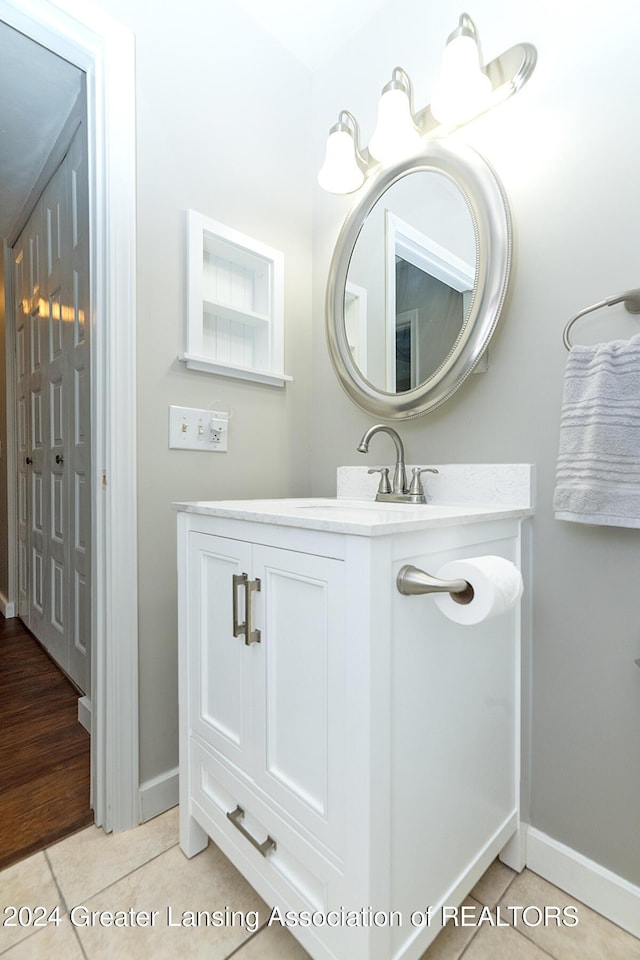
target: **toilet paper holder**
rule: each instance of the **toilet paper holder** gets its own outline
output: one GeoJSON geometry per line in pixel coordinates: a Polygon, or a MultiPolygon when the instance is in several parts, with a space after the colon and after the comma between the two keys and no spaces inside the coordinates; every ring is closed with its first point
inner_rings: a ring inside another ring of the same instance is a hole
{"type": "Polygon", "coordinates": [[[404,566],[399,570],[396,580],[397,590],[404,595],[419,595],[435,593],[449,593],[454,601],[461,604],[467,604],[471,602],[474,596],[473,586],[465,579],[444,580],[427,573],[410,564],[404,566]]]}

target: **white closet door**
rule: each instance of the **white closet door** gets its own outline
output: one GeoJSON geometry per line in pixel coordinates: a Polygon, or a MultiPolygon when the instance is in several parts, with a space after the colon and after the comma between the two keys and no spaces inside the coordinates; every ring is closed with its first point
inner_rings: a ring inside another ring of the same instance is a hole
{"type": "Polygon", "coordinates": [[[90,639],[91,621],[90,610],[91,506],[90,483],[91,476],[90,401],[89,232],[87,154],[83,126],[73,140],[65,165],[70,220],[69,243],[69,287],[68,301],[71,306],[71,322],[66,324],[69,334],[69,374],[68,442],[65,465],[68,481],[69,513],[69,576],[71,581],[71,616],[73,629],[69,652],[69,673],[82,689],[88,692],[90,688],[90,639]]]}
{"type": "Polygon", "coordinates": [[[19,490],[25,494],[19,497],[19,553],[24,556],[20,571],[20,612],[30,628],[53,657],[85,693],[89,688],[90,612],[89,580],[91,509],[89,490],[90,466],[90,413],[88,300],[89,278],[87,184],[84,129],[81,125],[64,160],[48,184],[14,249],[16,308],[19,490]]]}
{"type": "Polygon", "coordinates": [[[31,364],[30,347],[30,310],[28,242],[24,232],[14,249],[14,265],[13,278],[16,358],[15,367],[16,391],[16,409],[18,513],[17,521],[18,541],[18,614],[28,621],[30,617],[30,551],[31,547],[30,528],[30,490],[32,457],[30,419],[31,402],[30,385],[31,364]]]}
{"type": "Polygon", "coordinates": [[[45,382],[46,374],[48,324],[44,307],[42,286],[44,233],[43,228],[43,205],[39,202],[23,232],[24,284],[25,296],[21,304],[24,322],[26,364],[25,419],[26,423],[25,454],[21,466],[25,467],[26,481],[26,503],[25,516],[27,523],[26,557],[27,613],[29,626],[39,638],[46,631],[47,581],[46,471],[45,454],[48,393],[45,382]]]}
{"type": "Polygon", "coordinates": [[[48,534],[47,581],[47,612],[43,640],[49,652],[68,671],[70,628],[69,604],[68,519],[68,468],[65,462],[68,444],[69,414],[68,392],[70,387],[69,366],[69,330],[65,269],[68,258],[68,233],[64,163],[49,183],[43,196],[44,231],[43,298],[48,328],[43,376],[47,395],[45,404],[46,420],[44,457],[46,476],[45,483],[44,518],[48,534]]]}

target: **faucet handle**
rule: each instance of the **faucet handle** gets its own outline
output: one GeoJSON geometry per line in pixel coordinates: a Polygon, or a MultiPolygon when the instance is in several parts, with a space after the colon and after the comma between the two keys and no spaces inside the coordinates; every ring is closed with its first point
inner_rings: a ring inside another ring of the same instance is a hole
{"type": "Polygon", "coordinates": [[[388,494],[392,493],[389,478],[389,467],[383,467],[381,468],[371,468],[368,470],[368,474],[380,473],[381,475],[377,494],[388,494]]]}
{"type": "Polygon", "coordinates": [[[436,474],[439,472],[436,468],[430,468],[412,467],[412,478],[409,490],[409,495],[424,496],[424,491],[421,478],[421,474],[425,472],[430,472],[436,474]]]}

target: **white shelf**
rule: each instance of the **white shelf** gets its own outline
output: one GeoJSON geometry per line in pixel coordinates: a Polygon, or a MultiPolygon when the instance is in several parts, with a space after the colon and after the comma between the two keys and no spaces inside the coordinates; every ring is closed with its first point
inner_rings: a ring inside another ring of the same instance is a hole
{"type": "Polygon", "coordinates": [[[268,314],[258,313],[237,308],[222,302],[203,299],[202,304],[204,313],[235,322],[257,325],[271,322],[271,318],[268,314]]]}
{"type": "Polygon", "coordinates": [[[188,211],[188,291],[186,349],[180,357],[190,369],[267,384],[282,386],[293,378],[284,374],[284,259],[282,253],[225,225],[212,220],[194,211],[188,211]]]}
{"type": "Polygon", "coordinates": [[[260,370],[250,367],[245,368],[232,364],[228,364],[213,360],[211,358],[183,353],[177,358],[185,363],[188,369],[257,382],[277,386],[283,386],[288,382],[292,381],[292,377],[282,373],[260,370]]]}

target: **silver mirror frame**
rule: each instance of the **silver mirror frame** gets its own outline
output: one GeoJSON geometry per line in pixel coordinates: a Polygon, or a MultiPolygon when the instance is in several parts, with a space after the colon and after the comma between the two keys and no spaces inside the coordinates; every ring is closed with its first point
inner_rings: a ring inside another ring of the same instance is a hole
{"type": "Polygon", "coordinates": [[[507,292],[512,260],[512,226],[508,201],[501,183],[493,169],[481,155],[468,146],[457,141],[429,141],[419,153],[395,166],[383,169],[373,178],[365,193],[348,215],[338,238],[330,267],[326,299],[326,332],[330,356],[339,380],[346,393],[359,407],[378,418],[390,420],[408,419],[421,416],[441,405],[460,387],[477,365],[496,328],[507,292]],[[344,313],[344,295],[349,264],[360,231],[373,207],[394,183],[413,172],[438,172],[455,183],[466,200],[473,224],[476,251],[475,280],[468,317],[450,353],[438,370],[416,389],[396,394],[380,390],[364,377],[354,361],[347,341],[344,313]]]}

